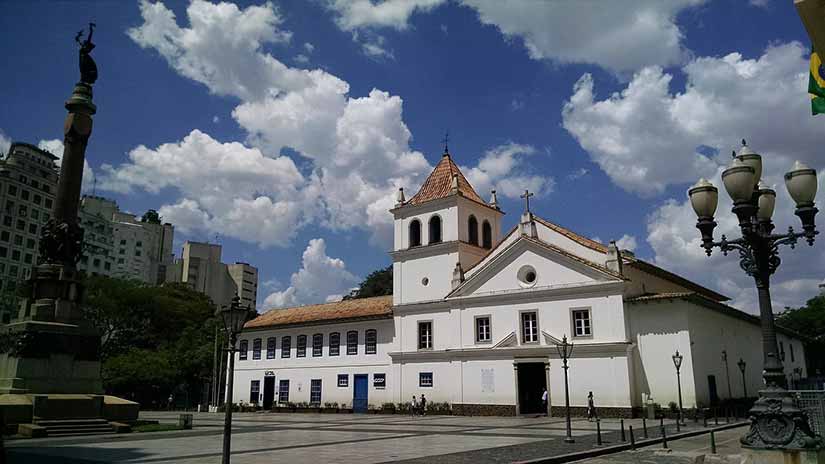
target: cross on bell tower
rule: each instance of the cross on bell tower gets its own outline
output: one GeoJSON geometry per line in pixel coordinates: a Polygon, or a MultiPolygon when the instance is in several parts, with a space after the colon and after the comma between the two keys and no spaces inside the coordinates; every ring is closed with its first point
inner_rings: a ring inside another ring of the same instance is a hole
{"type": "Polygon", "coordinates": [[[445,133],[444,139],[442,141],[444,145],[444,155],[449,155],[448,145],[449,137],[449,133],[448,129],[445,133]]]}
{"type": "Polygon", "coordinates": [[[526,204],[526,208],[525,212],[530,214],[530,197],[534,196],[534,193],[529,192],[526,188],[524,194],[521,195],[520,198],[525,199],[526,204]]]}

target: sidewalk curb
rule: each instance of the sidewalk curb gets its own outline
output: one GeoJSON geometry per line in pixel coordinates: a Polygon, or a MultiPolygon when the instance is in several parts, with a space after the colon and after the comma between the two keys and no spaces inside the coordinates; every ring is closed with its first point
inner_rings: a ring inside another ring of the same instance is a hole
{"type": "MultiPolygon", "coordinates": [[[[620,444],[560,455],[521,461],[516,461],[512,464],[551,464],[564,463],[626,451],[631,449],[631,444],[629,442],[620,444]]],[[[667,440],[670,441],[697,436],[708,433],[711,431],[721,431],[741,427],[747,425],[748,421],[743,421],[736,423],[728,424],[675,434],[667,436],[667,440]]],[[[662,442],[662,437],[657,438],[643,439],[636,442],[635,447],[639,448],[662,442]]]]}

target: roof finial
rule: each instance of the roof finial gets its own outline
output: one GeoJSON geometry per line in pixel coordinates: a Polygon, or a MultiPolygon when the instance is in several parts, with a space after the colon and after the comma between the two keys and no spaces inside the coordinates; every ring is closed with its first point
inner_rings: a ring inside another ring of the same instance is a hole
{"type": "Polygon", "coordinates": [[[747,145],[746,141],[743,137],[742,141],[742,145],[745,146],[747,145]]]}
{"type": "Polygon", "coordinates": [[[444,139],[442,141],[444,144],[444,155],[449,156],[448,142],[449,140],[449,133],[448,129],[445,133],[444,139]]]}
{"type": "Polygon", "coordinates": [[[496,191],[494,188],[491,192],[491,197],[489,203],[489,205],[496,209],[500,209],[498,204],[496,191]]]}
{"type": "Polygon", "coordinates": [[[534,196],[534,194],[530,192],[526,189],[524,193],[519,197],[525,199],[526,203],[526,208],[525,212],[530,214],[530,209],[529,205],[530,197],[534,196]]]}

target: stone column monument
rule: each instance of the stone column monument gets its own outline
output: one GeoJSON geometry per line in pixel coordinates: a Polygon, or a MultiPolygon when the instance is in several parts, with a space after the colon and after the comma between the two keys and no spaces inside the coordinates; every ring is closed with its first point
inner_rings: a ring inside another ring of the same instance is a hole
{"type": "Polygon", "coordinates": [[[18,314],[3,330],[0,339],[0,408],[6,424],[20,424],[20,432],[37,435],[66,430],[68,420],[78,424],[96,424],[103,432],[109,420],[129,421],[137,418],[137,403],[103,395],[98,332],[83,319],[80,306],[84,291],[76,265],[82,254],[83,230],[78,223],[77,213],[79,204],[86,147],[91,134],[96,107],[92,101],[92,86],[97,79],[97,66],[89,53],[96,47],[92,42],[94,24],[90,23],[88,37],[82,41],[83,31],[79,32],[75,39],[79,46],[80,79],[65,105],[68,112],[64,125],[64,150],[53,216],[43,227],[39,244],[39,261],[30,278],[24,285],[18,314]]]}

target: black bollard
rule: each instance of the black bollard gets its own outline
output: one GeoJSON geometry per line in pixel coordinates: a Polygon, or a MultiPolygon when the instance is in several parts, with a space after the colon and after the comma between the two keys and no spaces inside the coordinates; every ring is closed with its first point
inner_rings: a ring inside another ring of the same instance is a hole
{"type": "Polygon", "coordinates": [[[666,430],[664,426],[661,426],[661,434],[663,447],[664,449],[668,449],[667,441],[666,430]]]}
{"type": "Polygon", "coordinates": [[[711,453],[713,454],[717,454],[717,450],[716,446],[715,435],[713,430],[711,430],[710,433],[711,453]]]}
{"type": "Polygon", "coordinates": [[[707,417],[705,416],[703,416],[703,426],[706,428],[708,426],[707,417]]]}
{"type": "Polygon", "coordinates": [[[603,443],[602,444],[602,439],[600,425],[600,419],[597,418],[596,420],[597,436],[597,445],[601,446],[603,443]]]}
{"type": "Polygon", "coordinates": [[[680,432],[680,421],[678,417],[677,416],[676,423],[676,429],[677,433],[680,432]]]}
{"type": "Polygon", "coordinates": [[[635,450],[636,449],[635,442],[635,438],[632,425],[630,425],[629,428],[630,440],[631,446],[631,450],[635,450]]]}
{"type": "Polygon", "coordinates": [[[643,417],[642,419],[643,431],[643,436],[645,439],[649,438],[646,423],[646,418],[643,417]]]}
{"type": "Polygon", "coordinates": [[[664,417],[662,417],[664,416],[660,417],[660,427],[663,427],[664,425],[664,417]]]}
{"type": "Polygon", "coordinates": [[[694,415],[693,413],[694,420],[694,424],[698,424],[698,409],[694,409],[694,415]]]}
{"type": "Polygon", "coordinates": [[[626,441],[626,435],[625,430],[624,423],[623,419],[620,420],[621,436],[621,441],[624,442],[626,441]]]}

